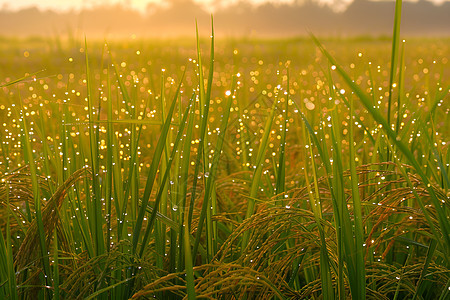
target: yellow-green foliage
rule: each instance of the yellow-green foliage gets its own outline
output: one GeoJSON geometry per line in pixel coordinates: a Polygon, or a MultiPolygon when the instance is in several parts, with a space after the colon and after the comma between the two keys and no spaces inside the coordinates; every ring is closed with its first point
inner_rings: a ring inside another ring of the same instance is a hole
{"type": "Polygon", "coordinates": [[[33,297],[118,299],[155,297],[161,299],[205,297],[228,299],[349,298],[392,299],[448,297],[449,285],[449,136],[450,39],[408,39],[391,48],[391,40],[374,38],[317,40],[313,38],[277,40],[237,40],[217,39],[155,40],[124,39],[106,44],[100,41],[35,39],[5,41],[0,50],[0,265],[0,298],[33,297]]]}

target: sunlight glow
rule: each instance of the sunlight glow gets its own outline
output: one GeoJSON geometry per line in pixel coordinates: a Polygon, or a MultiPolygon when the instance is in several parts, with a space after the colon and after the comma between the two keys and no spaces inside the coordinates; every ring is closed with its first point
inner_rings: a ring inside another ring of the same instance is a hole
{"type": "MultiPolygon", "coordinates": [[[[144,12],[152,5],[167,7],[178,3],[189,2],[193,2],[203,7],[207,10],[213,11],[218,8],[236,4],[239,2],[246,2],[257,6],[262,5],[267,3],[285,5],[307,2],[306,0],[240,0],[87,0],[83,1],[63,0],[23,0],[19,1],[7,0],[0,0],[0,9],[15,10],[32,7],[36,7],[45,10],[49,9],[58,11],[81,10],[90,8],[101,5],[111,5],[120,4],[142,12],[144,12]]],[[[330,6],[336,11],[343,11],[355,0],[313,0],[323,6],[330,6]]],[[[437,4],[441,4],[449,0],[425,0],[437,4]]],[[[404,0],[415,2],[420,0],[404,0]]],[[[386,0],[370,0],[373,1],[388,1],[386,0]]]]}

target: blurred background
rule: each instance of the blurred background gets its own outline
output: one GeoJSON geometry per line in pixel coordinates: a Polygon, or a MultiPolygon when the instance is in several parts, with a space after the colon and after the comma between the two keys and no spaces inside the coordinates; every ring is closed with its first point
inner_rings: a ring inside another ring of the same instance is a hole
{"type": "MultiPolygon", "coordinates": [[[[311,32],[317,35],[345,37],[352,36],[388,36],[392,34],[392,29],[395,0],[378,1],[368,0],[211,0],[85,0],[81,1],[59,0],[0,0],[0,36],[82,36],[107,38],[140,37],[166,37],[191,36],[195,34],[195,20],[197,18],[201,32],[208,33],[210,26],[210,14],[214,15],[216,34],[221,37],[286,37],[303,36],[311,32]]],[[[442,0],[420,0],[416,1],[404,1],[402,13],[402,36],[443,37],[450,35],[450,1],[442,0]]]]}

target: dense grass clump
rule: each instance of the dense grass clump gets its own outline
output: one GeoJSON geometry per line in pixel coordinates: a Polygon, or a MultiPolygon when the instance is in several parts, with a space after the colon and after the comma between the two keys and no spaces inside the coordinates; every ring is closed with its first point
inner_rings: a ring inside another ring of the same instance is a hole
{"type": "Polygon", "coordinates": [[[96,299],[179,299],[183,298],[236,299],[348,299],[447,299],[449,291],[450,226],[449,221],[449,112],[450,70],[448,63],[450,40],[413,39],[402,42],[394,30],[394,43],[381,39],[326,39],[326,48],[316,39],[268,40],[214,40],[214,31],[210,40],[145,41],[133,39],[108,43],[74,40],[48,40],[16,41],[0,51],[0,134],[1,138],[0,159],[0,298],[17,299],[96,299]]]}

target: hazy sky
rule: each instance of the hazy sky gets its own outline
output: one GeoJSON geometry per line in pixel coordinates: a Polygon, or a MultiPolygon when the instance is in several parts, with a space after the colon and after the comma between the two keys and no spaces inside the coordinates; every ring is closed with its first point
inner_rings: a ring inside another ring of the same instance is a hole
{"type": "MultiPolygon", "coordinates": [[[[94,5],[108,4],[121,3],[139,10],[145,10],[148,3],[153,3],[162,4],[170,2],[172,0],[81,0],[77,1],[69,0],[39,0],[41,1],[33,0],[0,0],[1,5],[6,3],[11,10],[19,9],[24,7],[35,6],[42,8],[50,8],[60,10],[77,9],[81,9],[84,7],[90,7],[94,5]]],[[[291,3],[296,0],[244,0],[247,2],[258,4],[266,2],[279,3],[291,3]]],[[[192,1],[207,6],[219,1],[211,0],[194,0],[192,1]]],[[[223,1],[231,4],[238,1],[236,0],[223,1]]],[[[331,2],[336,0],[318,0],[323,2],[331,1],[331,2]]],[[[344,1],[352,1],[350,0],[341,0],[344,1]]],[[[178,1],[176,0],[172,2],[178,1]]]]}
{"type": "MultiPolygon", "coordinates": [[[[144,11],[148,3],[156,3],[160,4],[166,2],[170,2],[181,1],[179,0],[80,0],[76,1],[72,0],[0,0],[0,7],[7,8],[11,10],[17,10],[26,7],[35,6],[43,9],[64,10],[76,9],[77,10],[90,7],[94,5],[108,4],[121,3],[138,10],[144,11]]],[[[320,3],[328,5],[338,10],[354,0],[314,0],[320,3]]],[[[269,2],[276,3],[293,3],[297,0],[244,0],[244,1],[256,4],[261,4],[269,2]]],[[[206,7],[209,7],[218,2],[217,0],[192,0],[197,3],[202,4],[206,7]]],[[[450,1],[450,0],[426,0],[435,3],[441,3],[445,1],[450,1]]],[[[229,0],[220,2],[232,4],[240,0],[229,0]]],[[[411,1],[420,1],[418,0],[408,0],[411,1]]],[[[388,1],[390,0],[380,0],[382,1],[388,1]]],[[[372,0],[375,1],[381,1],[379,0],[372,0]]]]}
{"type": "MultiPolygon", "coordinates": [[[[46,35],[63,34],[74,31],[100,37],[111,34],[115,36],[129,36],[133,34],[145,36],[157,36],[190,35],[196,18],[209,31],[209,12],[213,12],[216,20],[215,31],[223,36],[290,36],[307,35],[307,30],[322,35],[391,35],[395,0],[0,0],[0,35],[46,35]],[[273,3],[289,3],[297,5],[284,5],[251,9],[246,3],[262,4],[269,1],[273,3]],[[41,8],[41,12],[33,10],[20,11],[21,8],[35,6],[41,8]],[[163,5],[146,8],[150,1],[163,5]],[[301,6],[301,3],[315,2],[320,5],[301,6]],[[56,14],[46,12],[47,8],[62,13],[56,14]],[[205,11],[199,10],[198,5],[205,6],[205,11]],[[103,5],[109,5],[110,9],[103,9],[103,5]],[[121,7],[113,7],[117,3],[121,3],[121,7]],[[168,3],[174,4],[172,8],[167,7],[168,3]],[[212,5],[216,6],[215,10],[211,9],[212,5]],[[197,5],[191,5],[192,2],[197,2],[197,5]]],[[[407,35],[422,36],[450,36],[450,0],[446,0],[443,6],[435,6],[431,2],[444,0],[402,0],[405,2],[402,11],[402,33],[407,35]]]]}

